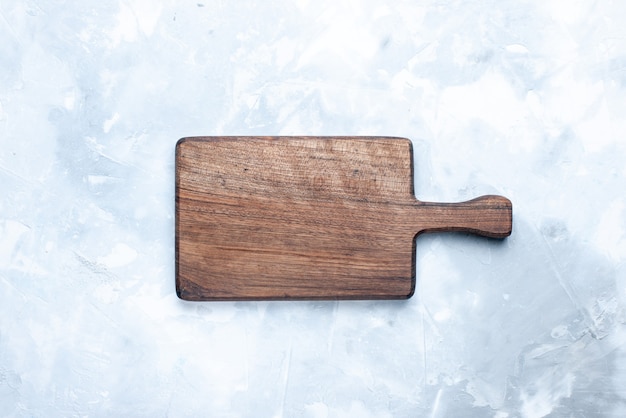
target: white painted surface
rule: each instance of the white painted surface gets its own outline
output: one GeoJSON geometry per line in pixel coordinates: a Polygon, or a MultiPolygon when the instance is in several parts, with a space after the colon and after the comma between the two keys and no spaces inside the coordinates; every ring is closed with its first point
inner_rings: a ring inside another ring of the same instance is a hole
{"type": "Polygon", "coordinates": [[[68,5],[44,1],[3,2],[0,6],[0,406],[0,416],[40,416],[445,417],[626,416],[626,168],[626,6],[620,2],[421,1],[171,2],[89,0],[68,5]],[[223,134],[395,135],[414,139],[417,196],[425,200],[456,201],[487,193],[504,194],[514,202],[514,233],[502,243],[463,235],[420,236],[417,246],[418,284],[414,299],[399,302],[185,303],[174,294],[174,229],[173,154],[175,141],[182,136],[223,134]]]}

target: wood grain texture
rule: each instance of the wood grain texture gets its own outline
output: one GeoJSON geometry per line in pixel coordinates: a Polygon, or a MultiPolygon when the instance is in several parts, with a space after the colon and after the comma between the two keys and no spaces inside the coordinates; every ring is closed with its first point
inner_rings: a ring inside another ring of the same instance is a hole
{"type": "Polygon", "coordinates": [[[512,206],[508,199],[498,196],[485,196],[466,202],[453,204],[420,202],[414,197],[412,145],[408,139],[383,137],[197,137],[180,139],[176,147],[176,287],[179,298],[190,300],[357,299],[399,299],[411,297],[415,288],[415,237],[421,233],[439,231],[463,231],[501,239],[511,234],[512,206]]]}

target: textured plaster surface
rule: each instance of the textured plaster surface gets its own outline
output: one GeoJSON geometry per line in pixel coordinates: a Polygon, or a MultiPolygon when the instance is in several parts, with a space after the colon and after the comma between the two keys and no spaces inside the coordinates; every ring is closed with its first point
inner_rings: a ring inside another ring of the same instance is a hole
{"type": "Polygon", "coordinates": [[[132,0],[104,2],[90,0],[78,2],[0,1],[0,417],[96,416],[375,417],[581,417],[626,415],[626,58],[626,7],[623,2],[517,1],[213,1],[189,2],[132,0]],[[513,236],[501,242],[460,234],[420,236],[417,242],[417,290],[408,301],[193,303],[178,300],[174,288],[174,144],[183,135],[244,135],[384,135],[410,137],[414,143],[416,197],[426,201],[460,201],[491,192],[509,197],[514,205],[513,236]]]}

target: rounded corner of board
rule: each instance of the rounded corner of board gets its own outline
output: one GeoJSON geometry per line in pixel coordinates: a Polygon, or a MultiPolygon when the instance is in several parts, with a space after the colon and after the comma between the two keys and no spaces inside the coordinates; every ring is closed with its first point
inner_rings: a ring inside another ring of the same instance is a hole
{"type": "Polygon", "coordinates": [[[181,285],[180,281],[177,277],[176,281],[176,285],[175,287],[176,295],[179,299],[184,300],[189,300],[181,285]]]}
{"type": "Polygon", "coordinates": [[[194,139],[192,138],[194,137],[183,137],[179,139],[178,139],[175,146],[176,148],[177,149],[183,145],[187,142],[189,142],[194,139]]]}
{"type": "Polygon", "coordinates": [[[400,137],[393,136],[391,137],[387,137],[388,139],[396,141],[400,141],[405,142],[411,145],[412,145],[412,141],[410,138],[406,137],[400,137]]]}
{"type": "Polygon", "coordinates": [[[195,302],[200,300],[194,292],[188,292],[184,283],[184,280],[179,277],[177,277],[175,281],[175,288],[177,297],[182,300],[187,301],[195,302]]]}
{"type": "Polygon", "coordinates": [[[408,293],[402,295],[397,299],[406,300],[407,300],[413,297],[415,293],[416,287],[416,280],[414,276],[411,281],[411,285],[409,290],[408,293]]]}

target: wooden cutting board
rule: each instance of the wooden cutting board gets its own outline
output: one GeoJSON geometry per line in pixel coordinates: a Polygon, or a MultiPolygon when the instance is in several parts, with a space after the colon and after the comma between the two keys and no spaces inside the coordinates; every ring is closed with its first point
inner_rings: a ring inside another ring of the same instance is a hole
{"type": "Polygon", "coordinates": [[[180,139],[176,147],[176,287],[179,298],[192,301],[223,300],[325,299],[403,299],[412,296],[415,288],[415,239],[421,232],[444,231],[462,231],[495,238],[510,236],[512,221],[512,205],[508,199],[498,196],[485,196],[466,202],[453,204],[420,202],[414,197],[412,145],[408,139],[385,137],[196,137],[180,139]]]}

